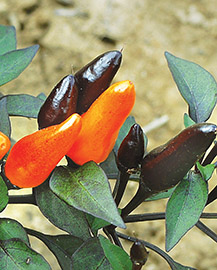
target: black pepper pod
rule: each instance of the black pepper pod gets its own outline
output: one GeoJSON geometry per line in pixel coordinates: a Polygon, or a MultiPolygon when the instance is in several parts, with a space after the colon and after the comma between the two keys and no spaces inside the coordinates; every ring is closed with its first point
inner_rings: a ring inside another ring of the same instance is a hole
{"type": "Polygon", "coordinates": [[[117,165],[119,170],[122,171],[130,173],[132,170],[136,170],[141,162],[143,158],[144,154],[144,140],[143,131],[139,124],[134,124],[131,128],[127,135],[122,142],[119,148],[117,156],[117,161],[116,159],[117,165]]]}
{"type": "Polygon", "coordinates": [[[130,257],[134,267],[134,265],[136,266],[132,269],[142,269],[138,267],[140,266],[141,268],[146,262],[148,258],[149,253],[144,245],[141,241],[135,241],[130,250],[130,257]]]}
{"type": "Polygon", "coordinates": [[[42,106],[39,112],[38,117],[38,121],[39,129],[54,125],[59,124],[65,120],[71,115],[76,112],[77,99],[78,95],[78,90],[76,85],[75,82],[74,76],[70,74],[66,76],[62,79],[59,82],[53,89],[42,106]]]}
{"type": "Polygon", "coordinates": [[[202,123],[200,124],[196,124],[187,128],[180,133],[175,137],[165,144],[153,150],[146,155],[143,160],[141,170],[141,183],[152,192],[155,193],[168,189],[176,185],[187,173],[192,167],[198,159],[202,156],[212,143],[216,136],[217,126],[213,124],[202,123]]]}
{"type": "Polygon", "coordinates": [[[79,90],[78,95],[77,109],[75,110],[80,114],[86,112],[90,106],[99,95],[110,86],[111,82],[118,70],[120,66],[122,58],[122,53],[119,51],[113,50],[115,51],[109,51],[100,55],[85,66],[77,72],[75,74],[75,80],[79,90]]]}

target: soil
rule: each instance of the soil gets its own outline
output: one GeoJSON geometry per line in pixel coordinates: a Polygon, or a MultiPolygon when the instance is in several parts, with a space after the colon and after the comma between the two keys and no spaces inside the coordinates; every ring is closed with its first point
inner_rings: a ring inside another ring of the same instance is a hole
{"type": "MultiPolygon", "coordinates": [[[[48,94],[56,83],[67,74],[76,71],[98,55],[108,50],[123,49],[123,61],[122,66],[115,79],[117,81],[128,79],[135,83],[137,95],[136,104],[132,113],[140,125],[144,127],[157,118],[167,115],[168,120],[165,124],[147,133],[149,141],[148,150],[165,142],[180,131],[183,127],[183,115],[187,110],[187,106],[179,93],[170,73],[163,52],[168,51],[177,56],[198,63],[206,69],[217,79],[217,52],[216,48],[217,36],[217,12],[215,0],[188,0],[182,1],[162,0],[136,0],[132,1],[112,0],[91,0],[87,1],[69,0],[0,0],[0,24],[14,25],[17,30],[18,49],[36,44],[40,44],[40,49],[30,66],[15,80],[1,87],[1,91],[5,94],[26,93],[36,95],[42,92],[48,94]]],[[[216,247],[214,242],[194,227],[169,254],[178,262],[203,270],[217,270],[216,247]]],[[[15,218],[25,226],[50,234],[59,233],[39,212],[34,206],[9,205],[5,211],[1,213],[1,217],[8,217],[15,218]]],[[[149,222],[129,225],[125,233],[148,241],[164,249],[165,245],[165,230],[164,221],[149,222]]],[[[13,118],[13,136],[15,140],[37,129],[36,128],[36,120],[13,118]]],[[[53,270],[60,270],[56,260],[41,242],[31,238],[32,246],[50,262],[53,270]]],[[[148,270],[163,269],[169,269],[168,265],[162,258],[150,251],[149,259],[144,268],[148,270]]],[[[166,201],[144,203],[137,211],[144,212],[159,212],[165,210],[166,201]]],[[[217,225],[215,221],[203,221],[217,232],[217,225]]],[[[127,197],[129,198],[136,189],[131,183],[127,197]]],[[[217,122],[216,109],[212,115],[210,122],[217,122]]],[[[206,211],[214,211],[216,203],[212,204],[206,211]]],[[[211,181],[213,187],[216,180],[216,174],[211,181]]],[[[128,250],[130,245],[126,244],[128,250]]]]}

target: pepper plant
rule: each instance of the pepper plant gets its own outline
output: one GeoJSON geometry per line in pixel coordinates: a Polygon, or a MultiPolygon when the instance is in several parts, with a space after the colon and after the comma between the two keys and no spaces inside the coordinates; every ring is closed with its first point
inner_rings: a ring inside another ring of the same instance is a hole
{"type": "MultiPolygon", "coordinates": [[[[217,126],[207,122],[216,104],[217,96],[217,85],[213,76],[197,64],[184,60],[166,52],[165,56],[176,85],[189,107],[188,113],[183,114],[185,129],[165,144],[147,152],[147,138],[140,126],[130,114],[135,100],[135,91],[133,83],[128,80],[112,84],[112,80],[121,65],[122,55],[121,51],[109,51],[99,56],[73,75],[67,75],[57,83],[47,98],[42,92],[35,96],[21,94],[0,96],[0,157],[1,161],[0,184],[0,209],[2,213],[8,204],[32,204],[39,208],[46,219],[64,232],[60,235],[48,235],[23,226],[15,220],[7,218],[0,218],[0,269],[52,269],[44,257],[31,248],[28,236],[33,236],[41,240],[56,257],[60,268],[64,270],[96,269],[137,270],[144,268],[150,252],[155,252],[165,259],[173,270],[194,269],[174,261],[167,252],[171,250],[192,227],[196,226],[216,242],[217,235],[200,220],[204,218],[217,218],[217,213],[204,212],[205,207],[217,198],[217,186],[209,193],[208,182],[217,166],[214,160],[217,153],[215,141],[217,126]],[[166,236],[165,251],[143,239],[138,239],[120,232],[119,228],[125,229],[128,223],[165,219],[166,227],[166,236]],[[16,142],[11,138],[11,129],[10,116],[18,116],[37,119],[40,129],[16,142]],[[133,210],[149,201],[168,199],[165,213],[150,213],[132,214],[133,210]],[[138,183],[138,190],[123,209],[118,208],[129,182],[138,183]],[[10,190],[31,187],[33,192],[28,195],[10,195],[10,190]],[[125,251],[123,239],[133,243],[129,254],[125,251]],[[67,165],[61,166],[57,164],[66,155],[67,165]],[[113,191],[109,181],[115,181],[113,191]]],[[[0,25],[0,86],[16,78],[28,66],[38,49],[38,45],[19,50],[16,49],[16,35],[14,27],[0,25]]]]}

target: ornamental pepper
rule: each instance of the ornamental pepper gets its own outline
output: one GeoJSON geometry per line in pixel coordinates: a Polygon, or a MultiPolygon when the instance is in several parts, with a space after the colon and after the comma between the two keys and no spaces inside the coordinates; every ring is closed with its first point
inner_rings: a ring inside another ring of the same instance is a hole
{"type": "Polygon", "coordinates": [[[144,137],[143,132],[141,128],[138,124],[134,124],[131,128],[127,135],[122,142],[119,148],[116,161],[118,169],[120,170],[119,185],[115,199],[116,205],[118,206],[122,198],[124,193],[131,173],[135,172],[137,169],[143,158],[144,154],[144,137]]]}
{"type": "Polygon", "coordinates": [[[4,133],[0,132],[0,160],[4,157],[7,152],[9,151],[11,144],[10,140],[4,133]]]}
{"type": "Polygon", "coordinates": [[[213,124],[202,123],[200,124],[196,124],[187,128],[167,143],[153,150],[145,156],[142,163],[141,176],[141,180],[147,188],[154,192],[166,190],[176,185],[187,173],[192,167],[198,159],[202,156],[212,143],[216,136],[217,126],[213,124]]]}
{"type": "Polygon", "coordinates": [[[38,121],[39,129],[40,129],[53,125],[59,124],[65,120],[71,115],[76,112],[77,98],[78,94],[78,90],[75,84],[75,80],[73,75],[69,75],[65,76],[53,89],[42,106],[39,112],[38,117],[38,121]]]}
{"type": "Polygon", "coordinates": [[[95,99],[99,97],[110,85],[112,80],[117,72],[120,66],[122,58],[122,53],[119,51],[109,51],[100,55],[85,66],[81,69],[75,74],[75,80],[79,90],[78,95],[77,109],[75,110],[80,114],[86,112],[95,99]]]}
{"type": "Polygon", "coordinates": [[[82,120],[82,128],[80,133],[72,147],[67,154],[76,164],[82,165],[90,160],[100,163],[106,159],[114,146],[116,140],[120,129],[122,125],[132,109],[135,101],[135,91],[133,83],[129,81],[122,81],[111,86],[100,95],[94,102],[88,110],[88,111],[81,116],[82,120]]]}
{"type": "Polygon", "coordinates": [[[141,162],[143,158],[144,154],[144,139],[143,132],[141,128],[138,124],[134,124],[131,128],[129,132],[122,142],[119,148],[117,156],[117,165],[120,171],[130,172],[132,170],[136,170],[141,162]]]}
{"type": "Polygon", "coordinates": [[[81,129],[81,117],[77,114],[73,114],[63,122],[61,124],[52,126],[39,130],[34,133],[24,137],[15,144],[12,148],[6,161],[5,168],[5,174],[12,184],[22,188],[35,187],[44,182],[58,163],[66,154],[73,144],[81,129]]]}
{"type": "Polygon", "coordinates": [[[213,124],[201,123],[189,127],[184,130],[175,137],[171,139],[168,143],[158,147],[147,154],[143,159],[141,167],[141,171],[140,184],[137,192],[130,202],[126,205],[122,211],[122,217],[125,217],[141,204],[144,200],[154,194],[171,188],[180,182],[196,162],[206,151],[214,140],[216,136],[217,126],[213,124]]]}
{"type": "Polygon", "coordinates": [[[142,267],[146,262],[148,258],[149,253],[144,245],[141,241],[137,240],[132,246],[130,250],[130,257],[133,264],[133,269],[141,269],[142,267]]]}

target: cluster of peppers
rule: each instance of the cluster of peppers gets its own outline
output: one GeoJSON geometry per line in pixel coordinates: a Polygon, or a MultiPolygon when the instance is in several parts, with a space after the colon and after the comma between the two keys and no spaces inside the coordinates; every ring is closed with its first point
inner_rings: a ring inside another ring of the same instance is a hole
{"type": "MultiPolygon", "coordinates": [[[[13,146],[9,154],[4,168],[6,177],[10,180],[12,184],[21,188],[37,186],[44,182],[61,159],[65,156],[69,157],[75,164],[82,165],[91,160],[100,163],[104,161],[112,150],[122,125],[132,110],[135,100],[135,91],[133,83],[129,81],[123,81],[110,85],[121,64],[122,55],[121,51],[109,51],[99,56],[73,75],[71,74],[65,77],[55,86],[42,106],[38,115],[38,122],[39,130],[21,139],[13,146]]],[[[186,174],[200,157],[204,154],[216,137],[217,128],[214,124],[200,123],[187,128],[163,146],[158,147],[145,155],[144,136],[142,129],[138,124],[134,124],[123,141],[118,151],[116,160],[120,175],[120,184],[115,197],[116,204],[119,205],[131,173],[141,171],[140,183],[137,193],[121,212],[123,219],[147,197],[175,186],[186,174]]],[[[10,141],[4,134],[0,134],[0,160],[6,154],[10,147],[10,141]]]]}
{"type": "Polygon", "coordinates": [[[116,140],[120,129],[133,107],[135,100],[135,91],[133,83],[129,81],[122,81],[109,86],[121,63],[122,55],[121,51],[109,51],[99,56],[76,73],[65,77],[55,86],[42,106],[38,115],[38,122],[39,130],[29,135],[24,137],[13,146],[8,156],[4,169],[5,174],[12,184],[20,188],[35,187],[44,182],[61,159],[66,155],[76,164],[81,165],[92,160],[97,163],[100,163],[106,159],[114,146],[116,140]]]}

